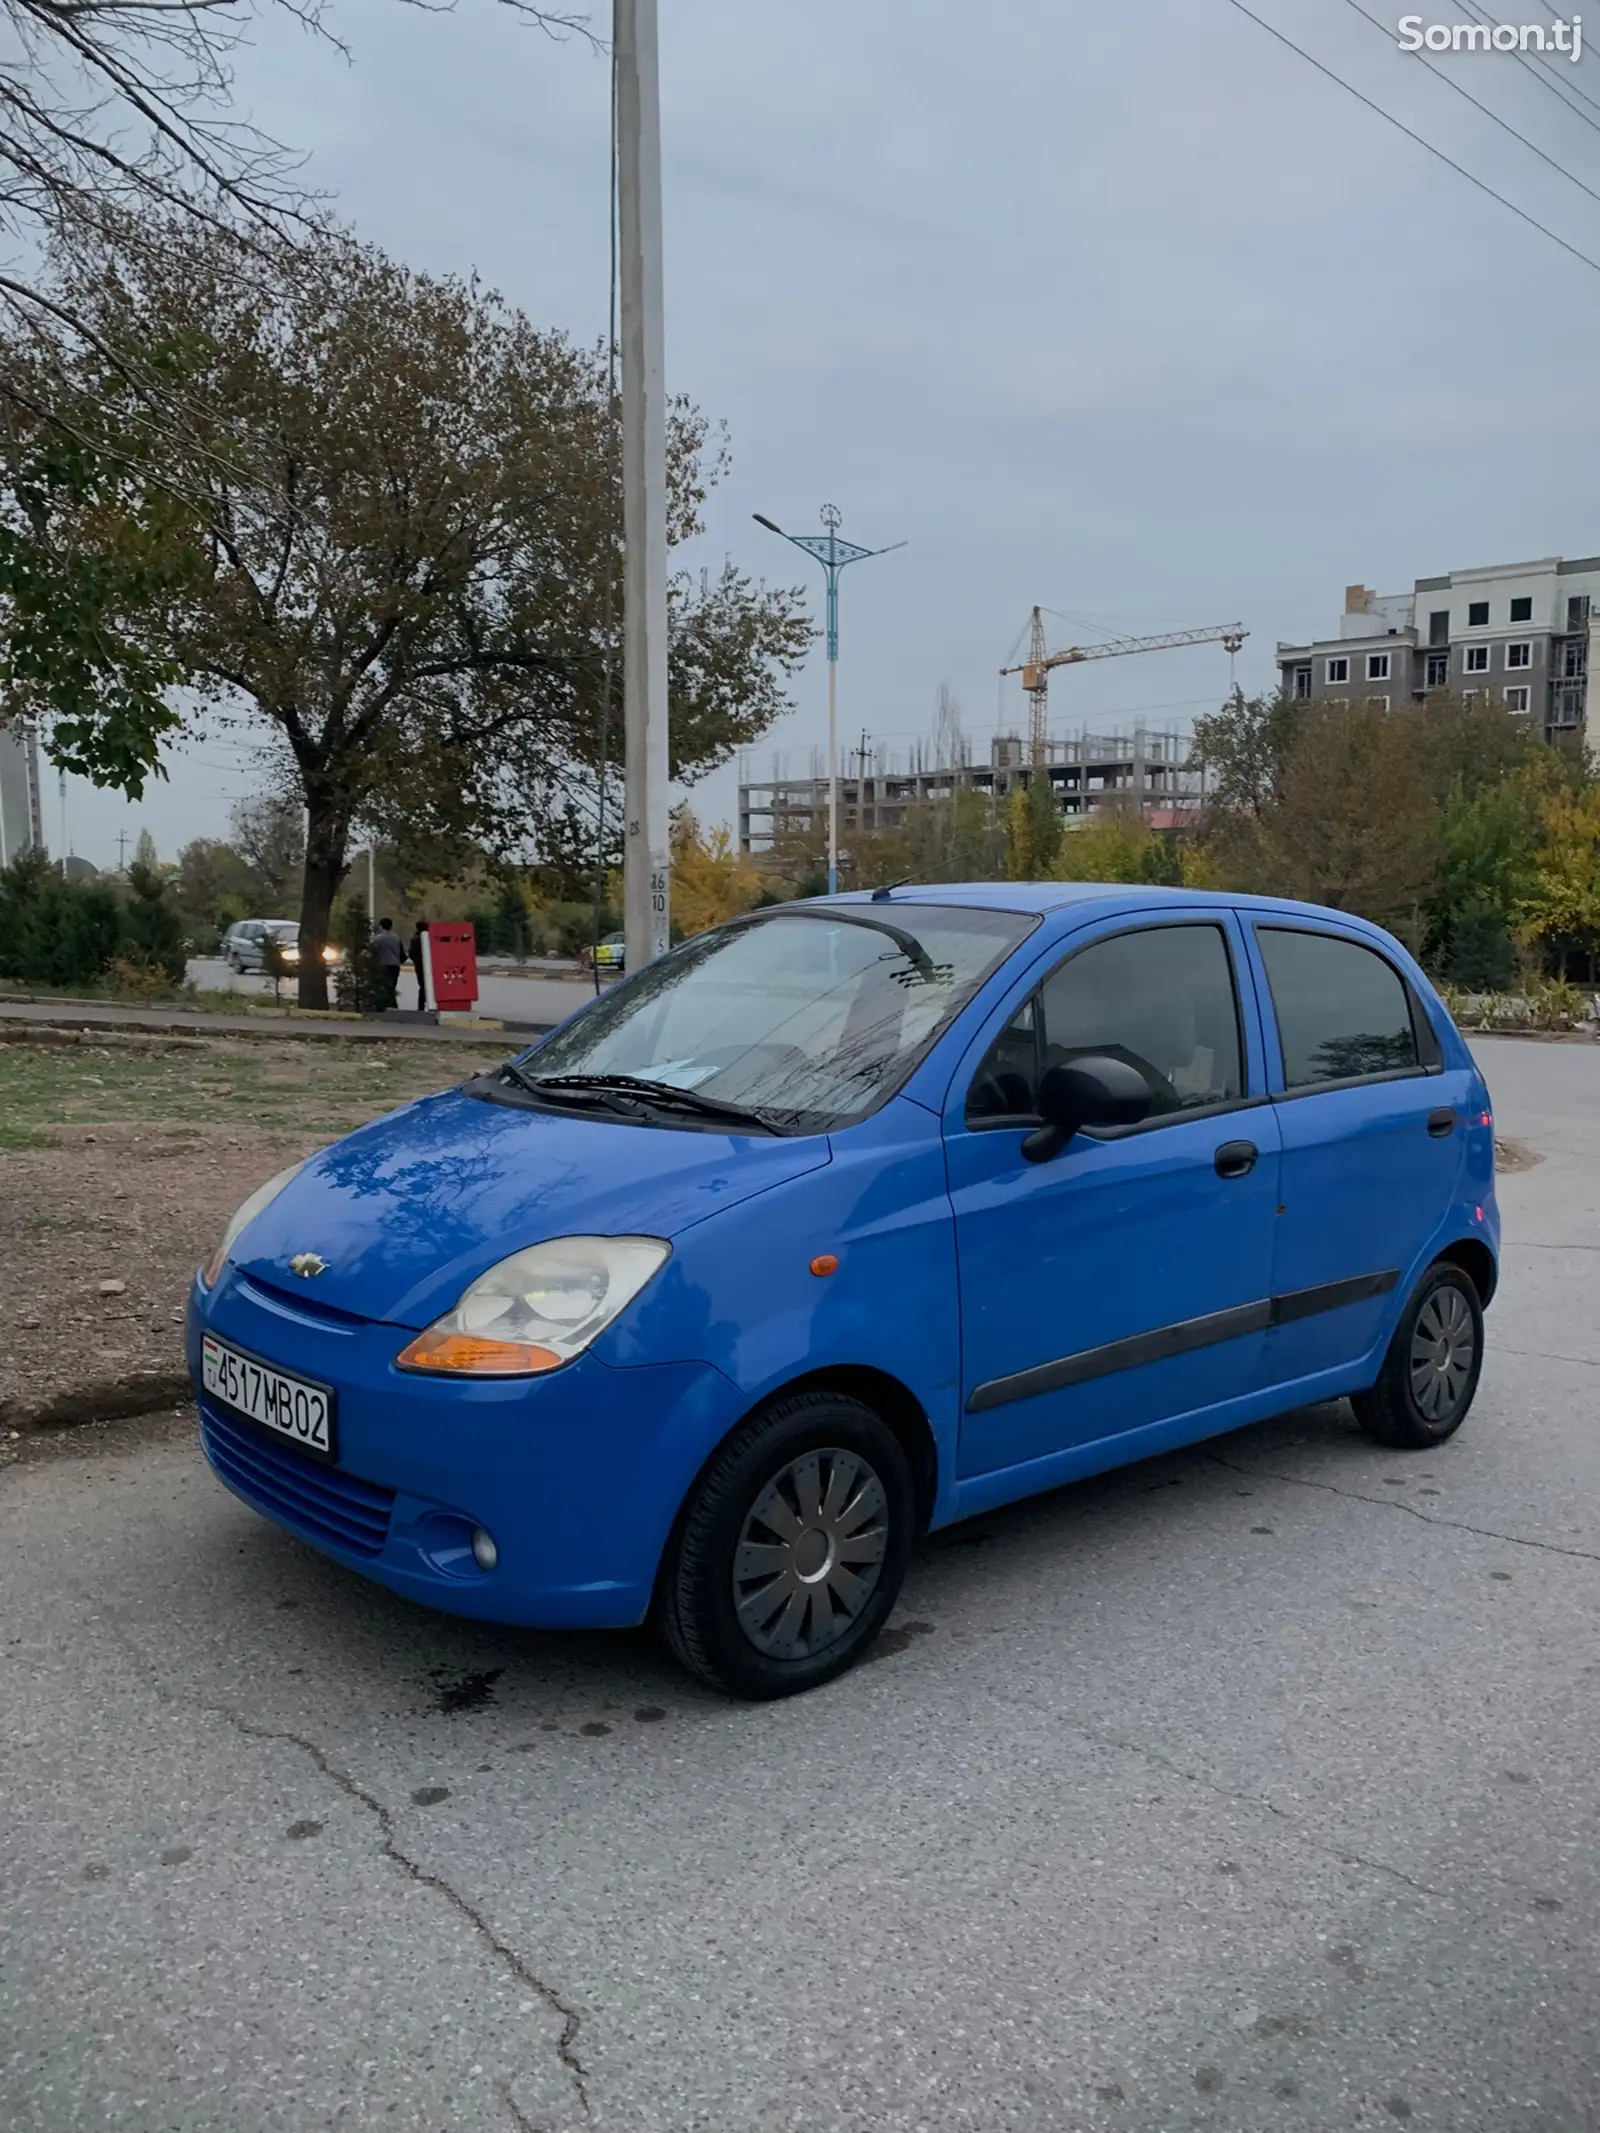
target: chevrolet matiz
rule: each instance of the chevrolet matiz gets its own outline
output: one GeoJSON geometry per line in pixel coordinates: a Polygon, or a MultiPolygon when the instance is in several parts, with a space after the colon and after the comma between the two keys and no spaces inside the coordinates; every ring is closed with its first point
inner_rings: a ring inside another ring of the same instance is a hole
{"type": "Polygon", "coordinates": [[[194,1282],[188,1333],[205,1457],[242,1500],[350,1569],[427,1605],[513,1625],[658,1626],[682,1663],[722,1692],[763,1699],[815,1687],[861,1658],[892,1611],[917,1536],[992,1507],[1310,1403],[1347,1395],[1368,1435],[1394,1448],[1435,1448],[1460,1426],[1477,1385],[1499,1251],[1490,1098],[1466,1046],[1420,968],[1379,928],[1324,908],[1220,894],[1091,884],[993,884],[879,891],[767,908],[695,938],[608,991],[526,1052],[356,1131],[251,1194],[194,1282]]]}

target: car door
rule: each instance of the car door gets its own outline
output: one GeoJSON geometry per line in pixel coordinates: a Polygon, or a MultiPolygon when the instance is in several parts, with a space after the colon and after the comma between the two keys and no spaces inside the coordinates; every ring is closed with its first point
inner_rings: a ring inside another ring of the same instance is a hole
{"type": "Polygon", "coordinates": [[[1351,1364],[1372,1348],[1389,1318],[1393,1295],[1433,1236],[1451,1203],[1464,1156],[1473,1089],[1470,1070],[1442,1066],[1440,1042],[1417,990],[1378,942],[1312,918],[1254,919],[1250,947],[1264,1013],[1269,1067],[1282,1140],[1281,1201],[1273,1268],[1274,1324],[1267,1343],[1268,1383],[1285,1384],[1351,1364]]]}
{"type": "Polygon", "coordinates": [[[1238,983],[1243,937],[1230,912],[1121,920],[1090,934],[974,1044],[946,1107],[946,1156],[956,1223],[963,1357],[962,1477],[986,1474],[1232,1399],[1257,1387],[1268,1304],[1277,1175],[1276,1112],[1264,1096],[1263,1057],[1252,991],[1238,983]],[[1078,1134],[1054,1160],[1031,1163],[1023,1153],[1041,1073],[1072,1053],[1110,1050],[1135,1062],[1159,1092],[1160,1110],[1140,1126],[1078,1134]]]}

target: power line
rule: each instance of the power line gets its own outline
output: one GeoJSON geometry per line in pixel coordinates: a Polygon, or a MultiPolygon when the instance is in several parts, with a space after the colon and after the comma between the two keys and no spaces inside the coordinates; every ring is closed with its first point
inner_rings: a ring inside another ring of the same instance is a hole
{"type": "MultiPolygon", "coordinates": [[[[1475,97],[1449,74],[1419,53],[1414,55],[1436,77],[1550,167],[1565,177],[1593,200],[1600,204],[1600,193],[1511,125],[1489,106],[1475,97]]],[[[1392,27],[1370,13],[1358,0],[1346,0],[1346,4],[1393,43],[1392,27]]]]}
{"type": "MultiPolygon", "coordinates": [[[[1571,102],[1566,93],[1568,88],[1595,111],[1600,113],[1600,105],[1576,84],[1554,74],[1546,60],[1537,62],[1519,49],[1510,54],[1536,82],[1558,98],[1568,110],[1583,123],[1600,133],[1600,124],[1571,102]]],[[[1505,26],[1473,0],[1459,0],[1464,10],[1477,25],[1491,30],[1505,26]]]]}
{"type": "Polygon", "coordinates": [[[1444,164],[1593,271],[1600,275],[1600,261],[1573,245],[1415,131],[1244,4],[1244,0],[1227,0],[1227,3],[1368,108],[1444,164]]]}

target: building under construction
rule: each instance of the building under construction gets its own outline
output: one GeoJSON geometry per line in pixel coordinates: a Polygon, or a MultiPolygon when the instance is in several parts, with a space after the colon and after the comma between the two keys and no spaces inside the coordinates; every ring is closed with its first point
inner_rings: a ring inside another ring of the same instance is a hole
{"type": "MultiPolygon", "coordinates": [[[[954,702],[942,691],[937,733],[897,756],[870,744],[868,736],[839,763],[837,833],[896,828],[918,803],[947,800],[959,791],[974,791],[999,802],[1039,778],[1047,778],[1069,829],[1107,803],[1140,812],[1153,828],[1177,828],[1195,816],[1203,799],[1203,778],[1191,764],[1189,739],[1178,732],[1137,726],[1127,732],[1056,738],[1049,734],[1049,685],[1052,672],[1085,663],[1212,644],[1225,648],[1231,661],[1249,634],[1240,622],[1076,645],[1052,652],[1047,645],[1043,607],[1033,607],[1028,625],[1029,657],[1023,665],[1002,667],[1002,677],[1019,675],[1029,700],[1029,734],[999,734],[989,744],[987,762],[965,741],[954,702]]],[[[770,777],[761,780],[750,757],[740,760],[739,843],[744,853],[760,854],[784,837],[827,830],[830,792],[824,751],[813,749],[804,774],[774,755],[770,777]]]]}
{"type": "MultiPolygon", "coordinates": [[[[916,804],[950,799],[958,790],[972,790],[1001,802],[1030,781],[1030,742],[1018,733],[991,738],[985,761],[976,746],[942,746],[931,737],[896,752],[870,742],[844,753],[839,776],[839,834],[898,827],[916,804]]],[[[1191,767],[1189,737],[1178,732],[1137,726],[1130,732],[1045,739],[1040,774],[1047,776],[1069,826],[1107,803],[1138,809],[1155,828],[1178,827],[1197,811],[1201,797],[1201,775],[1191,767]]],[[[741,758],[739,780],[739,841],[742,852],[760,854],[784,836],[825,832],[830,798],[824,749],[771,756],[766,777],[754,755],[741,758]]]]}

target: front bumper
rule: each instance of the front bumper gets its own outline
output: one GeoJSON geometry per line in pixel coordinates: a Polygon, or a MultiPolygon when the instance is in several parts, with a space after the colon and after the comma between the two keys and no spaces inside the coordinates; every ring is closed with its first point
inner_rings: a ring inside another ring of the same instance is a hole
{"type": "Polygon", "coordinates": [[[689,1483],[743,1410],[736,1387],[712,1366],[688,1361],[616,1370],[591,1355],[538,1380],[454,1381],[396,1370],[393,1359],[410,1336],[409,1329],[313,1311],[228,1267],[214,1291],[191,1290],[187,1332],[188,1361],[198,1389],[200,1336],[206,1330],[283,1369],[335,1387],[338,1440],[337,1465],[316,1463],[199,1391],[202,1445],[213,1470],[243,1501],[339,1562],[421,1603],[468,1616],[533,1626],[620,1627],[642,1622],[649,1609],[662,1550],[689,1483]],[[473,1560],[469,1540],[476,1525],[493,1535],[499,1560],[487,1573],[473,1560]]]}

